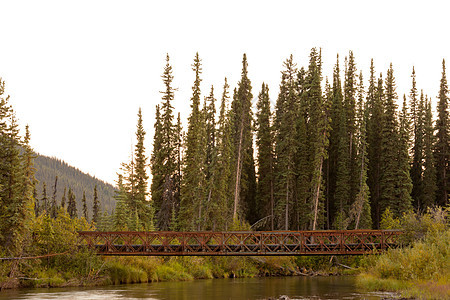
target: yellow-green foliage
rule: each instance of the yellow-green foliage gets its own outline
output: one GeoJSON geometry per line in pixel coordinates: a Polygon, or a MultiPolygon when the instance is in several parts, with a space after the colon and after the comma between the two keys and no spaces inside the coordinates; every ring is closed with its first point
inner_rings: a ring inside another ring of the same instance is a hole
{"type": "Polygon", "coordinates": [[[373,256],[366,259],[366,271],[358,276],[358,285],[371,290],[400,290],[404,296],[420,298],[435,299],[450,298],[450,229],[446,220],[446,210],[434,209],[421,217],[411,213],[405,214],[400,221],[407,234],[406,240],[409,246],[388,251],[377,257],[373,256]]]}

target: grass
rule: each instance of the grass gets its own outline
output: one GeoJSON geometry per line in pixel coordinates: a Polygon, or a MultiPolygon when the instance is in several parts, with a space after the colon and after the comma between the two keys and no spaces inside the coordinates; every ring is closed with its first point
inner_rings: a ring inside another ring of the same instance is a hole
{"type": "Polygon", "coordinates": [[[365,271],[358,276],[357,284],[369,290],[397,291],[401,293],[403,297],[411,297],[419,299],[450,299],[450,228],[443,231],[434,231],[427,233],[423,239],[413,242],[409,247],[391,250],[377,257],[369,257],[367,258],[365,271]]]}

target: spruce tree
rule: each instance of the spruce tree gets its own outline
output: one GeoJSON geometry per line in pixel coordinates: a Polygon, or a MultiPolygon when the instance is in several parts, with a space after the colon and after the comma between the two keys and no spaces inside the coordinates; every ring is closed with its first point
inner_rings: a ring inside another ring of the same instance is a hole
{"type": "Polygon", "coordinates": [[[62,194],[61,203],[61,207],[65,209],[66,199],[66,197],[67,187],[64,187],[63,196],[62,194]]]}
{"type": "Polygon", "coordinates": [[[368,182],[371,199],[371,208],[373,224],[374,228],[379,228],[379,223],[381,219],[381,212],[380,208],[381,198],[381,188],[382,162],[382,137],[384,113],[384,92],[382,74],[377,81],[375,78],[373,60],[372,60],[367,98],[368,120],[367,126],[368,156],[368,182]]]}
{"type": "Polygon", "coordinates": [[[72,219],[77,217],[77,210],[75,198],[75,195],[72,190],[70,186],[69,188],[68,193],[68,204],[67,211],[69,215],[72,219]]]}
{"type": "Polygon", "coordinates": [[[351,218],[354,218],[354,228],[357,229],[361,228],[370,229],[372,225],[369,198],[369,188],[367,184],[367,172],[368,168],[367,153],[367,118],[368,118],[366,105],[364,102],[364,92],[362,70],[360,74],[360,81],[358,91],[358,98],[356,122],[356,135],[355,139],[356,143],[355,146],[357,154],[356,170],[358,175],[357,192],[356,198],[351,207],[350,212],[351,218]]]}
{"type": "Polygon", "coordinates": [[[276,196],[275,217],[279,229],[289,230],[289,225],[292,225],[291,218],[294,205],[294,193],[296,173],[294,162],[297,149],[296,132],[294,125],[298,114],[298,97],[295,77],[297,73],[296,65],[293,61],[292,55],[283,63],[284,69],[282,72],[282,77],[280,86],[280,90],[276,105],[276,117],[275,121],[276,129],[275,139],[276,145],[275,147],[276,165],[275,189],[277,190],[276,196]]]}
{"type": "Polygon", "coordinates": [[[88,221],[88,216],[87,205],[85,191],[83,191],[82,202],[83,213],[83,217],[88,221]]]}
{"type": "Polygon", "coordinates": [[[145,154],[145,150],[144,141],[146,132],[143,127],[142,113],[141,108],[139,108],[138,115],[138,119],[136,133],[136,143],[134,151],[135,162],[134,175],[134,181],[136,185],[136,193],[130,200],[132,201],[129,206],[131,211],[137,211],[139,219],[145,230],[153,226],[151,223],[153,219],[152,213],[152,209],[148,206],[147,195],[148,180],[147,169],[148,165],[147,161],[148,159],[145,154]]]}
{"type": "Polygon", "coordinates": [[[53,188],[53,192],[50,206],[49,211],[50,216],[55,219],[57,217],[57,213],[58,209],[56,196],[57,192],[57,188],[58,176],[55,176],[55,180],[53,188]]]}
{"type": "Polygon", "coordinates": [[[182,230],[192,230],[196,229],[198,224],[196,216],[204,196],[204,180],[203,155],[204,147],[202,150],[202,127],[203,125],[200,107],[200,85],[202,80],[200,77],[202,69],[201,62],[197,52],[192,67],[195,74],[195,80],[192,88],[193,92],[191,99],[191,112],[188,121],[188,130],[186,135],[185,154],[183,164],[183,174],[181,186],[179,221],[179,225],[182,230]]]}
{"type": "MultiPolygon", "coordinates": [[[[93,207],[92,222],[96,224],[98,224],[100,215],[100,205],[98,197],[97,189],[97,185],[94,186],[93,201],[93,207]]],[[[70,188],[69,189],[70,191],[70,188]]]]}
{"type": "MultiPolygon", "coordinates": [[[[328,226],[332,223],[335,217],[337,209],[338,207],[340,210],[341,199],[336,199],[337,178],[337,174],[339,159],[339,151],[340,137],[342,133],[346,133],[346,128],[341,127],[341,121],[343,109],[343,97],[341,85],[339,61],[339,55],[338,55],[333,74],[332,98],[332,103],[330,109],[330,130],[329,147],[328,151],[329,155],[327,161],[327,192],[328,196],[327,199],[328,203],[327,208],[328,217],[327,222],[328,226]]],[[[338,180],[342,182],[342,179],[338,180]]]]}
{"type": "Polygon", "coordinates": [[[393,211],[395,216],[399,217],[402,213],[407,211],[411,206],[411,199],[410,194],[412,187],[409,172],[408,141],[406,118],[402,118],[400,126],[398,123],[396,113],[396,103],[397,98],[395,80],[393,73],[392,63],[387,73],[386,82],[385,110],[382,127],[381,152],[381,177],[380,184],[381,196],[379,205],[382,212],[389,208],[393,211]]]}
{"type": "Polygon", "coordinates": [[[40,212],[45,212],[43,213],[48,214],[49,210],[49,206],[47,194],[46,182],[43,182],[42,196],[40,202],[41,200],[42,211],[40,212]]]}
{"type": "Polygon", "coordinates": [[[127,204],[127,193],[123,183],[123,175],[119,174],[117,184],[117,189],[115,192],[114,198],[116,201],[116,207],[114,213],[114,230],[118,231],[122,231],[133,230],[133,228],[130,228],[131,219],[131,215],[129,207],[127,204]]]}
{"type": "Polygon", "coordinates": [[[167,201],[172,201],[174,192],[174,177],[176,173],[176,153],[175,148],[177,138],[175,132],[176,128],[174,122],[174,118],[172,102],[174,99],[174,93],[175,89],[172,86],[173,77],[172,72],[172,67],[169,60],[169,55],[167,54],[166,59],[166,63],[162,77],[165,88],[165,90],[161,91],[162,95],[161,112],[161,123],[160,150],[162,166],[160,175],[162,180],[158,189],[162,193],[160,194],[152,195],[152,199],[155,206],[156,218],[158,222],[158,228],[169,228],[170,222],[172,203],[167,203],[167,201]]]}
{"type": "Polygon", "coordinates": [[[219,113],[218,125],[216,137],[216,162],[213,169],[213,184],[214,188],[211,195],[210,212],[212,217],[210,226],[212,230],[226,230],[230,224],[231,226],[233,203],[233,162],[234,154],[231,127],[231,122],[232,118],[227,110],[229,98],[229,86],[225,77],[225,79],[219,113]]]}
{"type": "Polygon", "coordinates": [[[253,141],[252,134],[253,118],[251,108],[252,102],[252,91],[251,82],[248,76],[248,66],[246,54],[243,55],[241,78],[238,84],[238,88],[233,97],[232,107],[233,125],[233,135],[235,152],[234,183],[234,190],[233,219],[236,220],[243,217],[246,210],[250,213],[248,204],[253,203],[256,190],[256,179],[253,155],[253,141]]]}
{"type": "Polygon", "coordinates": [[[450,158],[450,131],[449,108],[449,93],[446,75],[445,59],[442,62],[442,76],[440,82],[440,89],[438,97],[437,114],[438,114],[435,126],[436,136],[436,140],[434,154],[436,170],[437,187],[436,200],[436,204],[442,206],[448,205],[449,201],[449,193],[450,185],[449,181],[450,171],[450,166],[449,162],[450,158]]]}
{"type": "Polygon", "coordinates": [[[356,122],[355,124],[356,113],[357,80],[356,67],[353,52],[349,50],[348,64],[345,71],[344,94],[344,107],[346,120],[348,149],[349,155],[348,166],[350,179],[349,183],[350,187],[350,193],[347,200],[348,204],[354,203],[357,187],[358,178],[356,168],[356,149],[355,145],[356,141],[356,122]]]}
{"type": "Polygon", "coordinates": [[[258,150],[257,163],[257,167],[258,171],[257,176],[258,180],[255,209],[257,213],[257,220],[263,220],[268,217],[270,222],[265,221],[271,226],[264,226],[273,230],[274,230],[274,154],[273,144],[274,140],[272,129],[272,115],[270,107],[269,90],[268,85],[263,83],[258,97],[256,119],[255,125],[256,133],[256,145],[258,150]]]}
{"type": "Polygon", "coordinates": [[[154,127],[153,148],[151,157],[150,161],[151,165],[150,167],[152,176],[151,190],[152,204],[154,211],[158,211],[161,204],[162,193],[163,177],[163,171],[164,165],[162,147],[162,126],[160,110],[160,106],[156,104],[155,122],[154,127]]]}
{"type": "Polygon", "coordinates": [[[305,81],[305,96],[309,101],[309,113],[308,136],[311,147],[311,151],[310,156],[312,165],[311,180],[311,199],[310,203],[311,207],[311,229],[315,230],[324,226],[324,205],[323,165],[324,161],[327,157],[327,153],[329,132],[329,121],[328,117],[329,111],[329,103],[324,98],[322,94],[321,83],[321,51],[317,52],[317,49],[313,48],[310,54],[310,62],[307,75],[305,81]]]}
{"type": "Polygon", "coordinates": [[[432,117],[431,105],[431,101],[426,101],[425,105],[424,128],[424,160],[423,164],[424,168],[423,174],[422,187],[423,194],[420,200],[421,205],[419,208],[422,210],[433,206],[435,202],[437,189],[436,173],[436,169],[434,163],[435,161],[433,152],[434,140],[434,131],[432,117]]]}

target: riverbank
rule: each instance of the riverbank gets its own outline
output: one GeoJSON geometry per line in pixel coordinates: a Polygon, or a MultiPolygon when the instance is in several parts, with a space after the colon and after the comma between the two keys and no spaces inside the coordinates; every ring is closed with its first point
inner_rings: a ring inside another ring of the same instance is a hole
{"type": "Polygon", "coordinates": [[[406,245],[402,248],[390,250],[378,256],[370,256],[365,259],[362,272],[357,277],[357,286],[373,291],[395,291],[400,293],[402,297],[418,299],[450,299],[450,232],[445,214],[434,216],[429,214],[419,218],[414,215],[406,215],[402,221],[406,230],[405,239],[406,245]]]}
{"type": "MultiPolygon", "coordinates": [[[[31,261],[21,265],[21,273],[15,278],[4,277],[0,279],[3,288],[57,287],[82,286],[100,286],[114,284],[124,284],[169,281],[188,281],[198,279],[227,278],[242,278],[288,276],[325,276],[346,274],[354,272],[336,264],[338,260],[327,257],[101,257],[87,251],[31,261]]],[[[340,257],[339,261],[356,268],[360,263],[361,258],[353,257],[340,257]]]]}

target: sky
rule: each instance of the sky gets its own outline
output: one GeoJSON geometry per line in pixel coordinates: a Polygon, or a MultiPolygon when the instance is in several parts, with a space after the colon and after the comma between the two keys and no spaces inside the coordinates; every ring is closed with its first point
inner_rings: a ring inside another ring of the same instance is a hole
{"type": "Polygon", "coordinates": [[[298,66],[307,66],[311,47],[322,47],[324,77],[330,78],[338,53],[342,71],[345,57],[353,50],[358,71],[362,69],[366,87],[369,74],[370,58],[374,59],[376,73],[385,73],[392,61],[399,96],[409,92],[413,65],[416,71],[418,86],[436,102],[442,70],[442,59],[450,62],[450,5],[448,1],[242,1],[91,1],[44,1],[0,0],[0,77],[6,82],[6,90],[22,128],[28,123],[31,133],[31,145],[38,153],[59,158],[87,173],[110,183],[115,182],[121,163],[129,160],[135,138],[138,108],[142,108],[146,140],[147,157],[151,155],[155,105],[161,102],[162,74],[168,52],[173,69],[175,93],[174,107],[185,122],[190,112],[190,100],[194,75],[191,67],[196,51],[201,56],[203,67],[202,95],[206,96],[214,84],[216,99],[220,98],[225,76],[232,89],[237,86],[241,74],[243,53],[247,53],[249,76],[252,83],[255,102],[263,81],[269,85],[271,101],[276,102],[283,62],[291,53],[298,66]]]}

